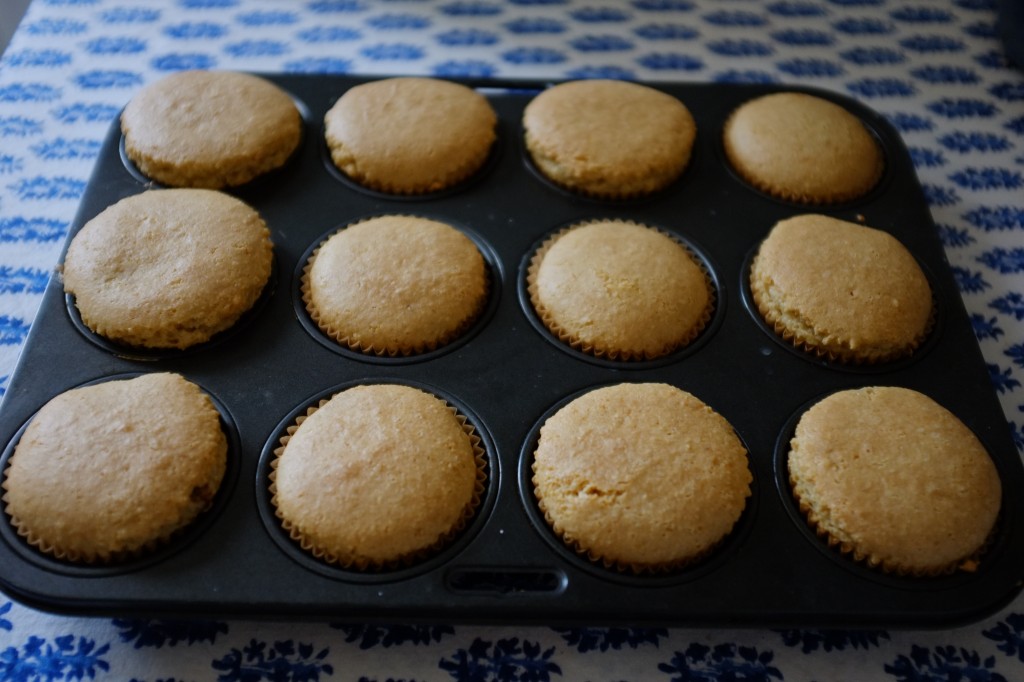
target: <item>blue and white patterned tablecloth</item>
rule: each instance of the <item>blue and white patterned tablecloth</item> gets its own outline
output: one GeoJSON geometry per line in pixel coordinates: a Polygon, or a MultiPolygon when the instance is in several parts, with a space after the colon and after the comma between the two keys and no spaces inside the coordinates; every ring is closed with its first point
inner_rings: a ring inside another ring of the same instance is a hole
{"type": "MultiPolygon", "coordinates": [[[[108,126],[134,92],[171,71],[188,68],[369,74],[421,74],[554,79],[605,76],[655,81],[775,81],[821,86],[852,96],[885,114],[903,134],[914,160],[1019,449],[1024,445],[1024,73],[1008,66],[997,38],[995,0],[779,0],[775,1],[643,0],[628,2],[541,0],[319,0],[297,1],[182,0],[34,0],[0,64],[0,386],[7,385],[108,126]]],[[[205,622],[93,619],[43,614],[0,595],[0,680],[277,681],[322,680],[581,680],[1008,681],[1024,681],[1024,596],[983,622],[950,631],[695,630],[682,629],[353,626],[232,621],[211,613],[205,622]]]]}

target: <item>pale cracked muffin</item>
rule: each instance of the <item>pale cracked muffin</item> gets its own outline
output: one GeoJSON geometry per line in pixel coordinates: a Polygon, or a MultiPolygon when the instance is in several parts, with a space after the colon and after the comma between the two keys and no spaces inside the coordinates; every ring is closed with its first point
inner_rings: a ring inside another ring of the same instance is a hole
{"type": "Polygon", "coordinates": [[[714,291],[707,272],[689,249],[667,234],[651,227],[624,220],[597,220],[579,224],[559,232],[543,243],[531,259],[527,274],[527,288],[532,305],[545,326],[563,342],[580,351],[611,360],[649,360],[663,356],[692,342],[707,325],[714,308],[714,291]]]}
{"type": "Polygon", "coordinates": [[[801,416],[789,448],[788,471],[794,497],[816,532],[848,556],[886,572],[919,576],[939,574],[961,569],[971,570],[993,531],[1001,505],[1001,482],[994,464],[981,442],[955,415],[924,394],[900,387],[870,387],[835,393],[815,404],[801,416]]]}
{"type": "Polygon", "coordinates": [[[152,190],[120,200],[89,221],[71,240],[62,268],[64,290],[73,296],[84,325],[101,336],[121,345],[153,349],[184,349],[206,341],[235,324],[256,303],[271,275],[273,254],[269,231],[258,212],[238,199],[213,190],[193,189],[152,190]]]}
{"type": "Polygon", "coordinates": [[[727,118],[724,130],[724,149],[730,164],[742,178],[758,189],[782,199],[805,204],[827,204],[851,200],[864,195],[877,184],[884,170],[884,157],[880,146],[861,120],[841,106],[825,99],[802,93],[784,92],[762,96],[744,103],[727,118]]]}
{"type": "Polygon", "coordinates": [[[474,242],[462,232],[441,221],[406,215],[385,215],[354,223],[333,234],[316,249],[305,267],[301,285],[304,303],[311,317],[326,335],[351,350],[374,355],[401,356],[429,352],[452,341],[475,322],[485,307],[490,284],[486,262],[474,242]]]}
{"type": "Polygon", "coordinates": [[[750,283],[753,299],[762,317],[781,337],[815,355],[842,362],[864,364],[888,361],[911,355],[925,339],[934,321],[933,298],[929,282],[912,254],[895,237],[883,231],[821,215],[801,215],[778,222],[761,245],[751,265],[750,283]]]}
{"type": "Polygon", "coordinates": [[[582,194],[602,198],[621,199],[647,195],[663,189],[680,176],[689,163],[696,135],[696,124],[689,110],[676,98],[649,86],[616,80],[583,80],[558,84],[543,91],[527,105],[522,120],[527,151],[541,173],[556,184],[582,194]]]}
{"type": "Polygon", "coordinates": [[[325,135],[331,158],[336,167],[355,182],[370,189],[398,195],[430,193],[451,187],[473,176],[486,161],[496,140],[497,116],[486,98],[467,86],[439,79],[419,77],[401,77],[369,82],[352,87],[343,94],[325,115],[325,135]]]}
{"type": "Polygon", "coordinates": [[[744,510],[752,481],[746,450],[728,421],[696,397],[671,385],[650,383],[626,383],[591,390],[560,409],[543,423],[534,455],[532,483],[538,504],[552,530],[574,550],[609,567],[638,573],[667,571],[689,565],[706,556],[730,534],[744,510]]]}
{"type": "Polygon", "coordinates": [[[139,91],[125,107],[120,120],[127,155],[144,175],[168,186],[219,189],[243,184],[283,165],[298,147],[302,136],[302,118],[292,98],[275,84],[254,75],[234,72],[190,70],[169,75],[139,91]]]}
{"type": "Polygon", "coordinates": [[[226,468],[227,442],[216,407],[199,387],[177,374],[158,373],[125,380],[113,380],[69,390],[53,398],[36,413],[21,437],[5,471],[2,488],[5,509],[18,533],[41,551],[70,562],[105,563],[132,558],[159,546],[191,523],[210,506],[220,486],[226,468]]]}
{"type": "Polygon", "coordinates": [[[472,426],[446,402],[423,390],[394,383],[351,387],[312,408],[289,429],[272,463],[271,492],[277,515],[292,538],[313,555],[344,568],[359,570],[391,569],[420,560],[444,546],[466,525],[480,502],[485,476],[484,454],[472,426]]]}

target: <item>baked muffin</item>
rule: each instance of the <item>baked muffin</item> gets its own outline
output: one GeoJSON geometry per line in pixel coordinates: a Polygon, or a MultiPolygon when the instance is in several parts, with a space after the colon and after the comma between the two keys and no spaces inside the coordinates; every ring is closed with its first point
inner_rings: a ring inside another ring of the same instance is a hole
{"type": "Polygon", "coordinates": [[[759,313],[781,337],[815,355],[844,363],[878,363],[908,356],[924,341],[933,323],[933,299],[929,283],[914,257],[897,239],[883,231],[821,215],[801,215],[778,222],[761,245],[751,265],[750,282],[752,296],[759,313]]]}
{"type": "Polygon", "coordinates": [[[488,269],[478,248],[464,233],[442,222],[408,215],[386,215],[357,222],[336,232],[316,249],[305,268],[302,283],[303,300],[311,317],[325,334],[347,348],[368,354],[396,356],[429,352],[455,339],[478,319],[485,305],[489,287],[488,269]]]}
{"type": "Polygon", "coordinates": [[[415,387],[385,384],[356,386],[341,392],[311,410],[287,432],[272,464],[272,501],[285,529],[306,550],[328,562],[357,570],[389,569],[414,562],[441,548],[463,528],[479,505],[485,473],[483,451],[470,424],[442,400],[415,387]]]}
{"type": "Polygon", "coordinates": [[[533,483],[538,506],[553,529],[571,548],[607,566],[638,573],[667,571],[690,564],[708,555],[732,530],[746,506],[752,480],[746,450],[728,422],[694,396],[668,384],[625,384],[591,390],[560,409],[543,424],[534,456],[533,483]]]}
{"type": "Polygon", "coordinates": [[[240,185],[283,165],[301,142],[302,118],[292,98],[271,82],[256,76],[242,73],[206,71],[184,71],[169,75],[139,91],[124,109],[120,120],[127,155],[144,175],[168,186],[217,189],[240,185]]]}
{"type": "Polygon", "coordinates": [[[62,270],[64,290],[73,296],[84,325],[96,333],[118,344],[153,349],[183,349],[202,343],[235,324],[254,305],[270,278],[273,258],[269,230],[257,212],[240,200],[217,191],[200,189],[166,189],[149,191],[123,199],[94,217],[74,236],[68,248],[62,270]]]}
{"type": "Polygon", "coordinates": [[[531,259],[527,274],[527,287],[532,305],[545,326],[562,341],[574,348],[601,358],[625,361],[655,359],[689,344],[706,326],[713,310],[714,293],[707,273],[687,248],[668,235],[653,228],[626,220],[596,220],[572,226],[545,241],[531,259]]]}
{"type": "Polygon", "coordinates": [[[795,499],[817,532],[847,555],[887,572],[919,576],[946,573],[958,568],[971,569],[993,530],[1001,505],[1001,484],[996,468],[981,442],[956,416],[925,395],[909,389],[894,387],[872,387],[837,392],[815,404],[799,420],[788,457],[789,477],[795,499]]]}
{"type": "Polygon", "coordinates": [[[585,80],[563,83],[546,89],[527,105],[522,120],[527,151],[540,172],[557,185],[585,195],[603,198],[621,199],[651,194],[664,188],[680,176],[689,163],[696,134],[696,125],[688,109],[678,99],[649,86],[615,80],[585,80]]]}
{"type": "Polygon", "coordinates": [[[483,166],[496,139],[497,117],[486,98],[466,86],[448,81],[419,77],[401,77],[369,82],[349,88],[325,115],[325,136],[334,165],[353,181],[370,189],[399,195],[428,193],[448,188],[470,177],[483,166]]]}
{"type": "Polygon", "coordinates": [[[41,551],[70,562],[108,563],[135,557],[160,545],[191,523],[211,504],[225,473],[227,444],[217,411],[207,394],[178,374],[159,373],[126,380],[113,380],[70,390],[53,398],[36,413],[17,445],[3,477],[5,511],[19,534],[41,551]]]}
{"type": "Polygon", "coordinates": [[[731,114],[724,127],[724,147],[727,158],[738,174],[757,189],[782,199],[805,204],[826,204],[852,200],[865,194],[877,184],[884,169],[884,158],[878,143],[860,120],[841,106],[824,99],[801,93],[787,92],[763,96],[745,103],[731,114]]]}

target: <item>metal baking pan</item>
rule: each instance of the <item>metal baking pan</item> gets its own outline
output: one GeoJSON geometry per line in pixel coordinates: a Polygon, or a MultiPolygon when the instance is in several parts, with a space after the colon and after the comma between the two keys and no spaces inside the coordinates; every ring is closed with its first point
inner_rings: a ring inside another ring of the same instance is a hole
{"type": "MultiPolygon", "coordinates": [[[[685,102],[697,121],[698,134],[691,166],[669,189],[644,200],[612,202],[580,198],[549,185],[529,166],[521,142],[520,114],[544,83],[477,81],[499,115],[499,142],[484,172],[456,190],[418,198],[395,198],[353,187],[332,168],[322,139],[322,116],[345,90],[365,79],[340,76],[268,75],[296,98],[305,114],[305,137],[298,153],[284,168],[232,192],[255,207],[270,225],[276,253],[276,276],[256,311],[222,338],[189,352],[132,353],[98,342],[77,326],[57,277],[53,277],[0,411],[3,468],[24,425],[45,402],[63,390],[117,375],[154,371],[178,371],[215,397],[232,443],[228,475],[211,511],[165,549],[143,559],[111,567],[73,566],[45,557],[16,537],[6,516],[0,520],[0,586],[14,598],[43,609],[83,614],[219,615],[364,621],[604,624],[939,627],[980,619],[1004,605],[1018,593],[1024,573],[1024,503],[1013,491],[1024,489],[1024,472],[905,147],[884,118],[852,100],[815,90],[861,117],[885,150],[887,171],[877,187],[858,201],[827,207],[803,207],[766,197],[731,173],[720,146],[722,123],[736,106],[757,95],[800,87],[720,84],[656,85],[685,102]],[[753,494],[735,531],[710,558],[693,567],[661,576],[633,576],[602,568],[566,550],[537,514],[528,481],[532,447],[544,416],[584,389],[624,381],[668,381],[696,395],[730,421],[750,451],[753,494]],[[474,422],[488,450],[489,486],[477,517],[451,546],[423,563],[396,571],[357,573],[322,563],[295,547],[273,520],[267,492],[268,455],[293,415],[315,400],[352,384],[381,381],[410,383],[449,399],[474,422]],[[986,445],[1002,477],[1004,499],[996,534],[975,571],[932,578],[896,577],[857,565],[828,548],[808,530],[788,495],[784,453],[795,419],[811,403],[832,391],[868,385],[900,385],[923,391],[959,416],[986,445]],[[752,313],[745,281],[750,255],[777,220],[812,210],[890,231],[914,253],[931,279],[938,308],[937,324],[926,344],[910,359],[867,368],[836,366],[789,348],[752,313]],[[423,356],[393,359],[354,355],[321,338],[305,316],[297,290],[303,257],[324,234],[360,218],[389,213],[418,214],[452,223],[475,239],[489,262],[494,287],[485,317],[458,342],[423,356]],[[717,311],[708,329],[690,347],[657,361],[624,363],[589,358],[554,341],[537,321],[524,294],[524,265],[539,239],[569,222],[602,217],[626,218],[659,227],[681,237],[706,261],[717,287],[717,311]]],[[[151,186],[123,161],[116,123],[105,141],[71,233],[110,204],[151,186]]]]}

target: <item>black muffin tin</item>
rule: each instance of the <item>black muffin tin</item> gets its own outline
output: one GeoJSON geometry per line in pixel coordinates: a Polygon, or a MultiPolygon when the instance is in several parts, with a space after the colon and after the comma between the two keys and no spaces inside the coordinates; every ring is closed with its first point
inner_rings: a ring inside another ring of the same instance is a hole
{"type": "MultiPolygon", "coordinates": [[[[77,326],[57,276],[53,277],[0,411],[5,466],[24,424],[48,399],[69,388],[116,376],[159,371],[177,371],[206,389],[217,400],[232,444],[226,480],[209,513],[163,549],[143,559],[109,567],[69,565],[44,556],[16,537],[6,516],[0,520],[0,586],[15,598],[44,609],[90,614],[206,615],[345,620],[576,624],[938,627],[974,620],[996,611],[1016,595],[1024,577],[1024,509],[1018,491],[1024,489],[1024,472],[907,152],[895,130],[879,115],[849,99],[818,91],[863,119],[885,151],[886,173],[869,195],[844,205],[807,207],[773,199],[750,187],[728,168],[720,142],[724,119],[741,103],[768,92],[805,88],[756,85],[684,84],[656,86],[684,101],[699,128],[693,158],[685,174],[665,191],[639,201],[599,201],[572,195],[545,182],[524,158],[520,120],[524,107],[545,83],[475,81],[499,113],[499,142],[485,169],[465,185],[436,195],[402,199],[351,186],[331,165],[323,141],[322,116],[346,89],[364,80],[341,76],[267,76],[296,97],[305,114],[305,140],[287,167],[231,192],[256,208],[269,224],[275,244],[276,274],[254,314],[213,342],[185,352],[146,353],[99,342],[77,326]],[[710,558],[693,567],[664,575],[635,576],[604,568],[569,552],[542,522],[529,485],[531,455],[541,421],[580,392],[616,382],[668,382],[694,394],[729,420],[749,450],[753,493],[736,529],[710,558]],[[423,563],[393,571],[360,573],[336,568],[303,553],[278,529],[267,494],[268,458],[284,429],[306,406],[347,386],[375,382],[398,382],[426,388],[457,406],[478,429],[487,451],[489,480],[481,509],[454,544],[423,563]],[[1005,490],[996,534],[975,571],[930,578],[888,576],[842,557],[810,532],[789,497],[784,453],[796,419],[809,405],[833,391],[869,385],[898,385],[920,390],[951,410],[977,434],[995,461],[1005,490]],[[750,303],[746,279],[750,255],[775,222],[804,212],[818,212],[890,231],[914,253],[930,278],[937,304],[937,324],[927,342],[912,358],[873,367],[838,366],[793,349],[765,328],[750,303]],[[304,257],[323,236],[360,218],[391,213],[416,214],[449,222],[474,238],[490,264],[493,287],[484,318],[456,342],[420,357],[392,358],[353,354],[321,338],[302,308],[297,285],[304,257]],[[656,226],[678,237],[703,259],[716,284],[716,309],[708,329],[691,346],[659,360],[627,363],[595,359],[553,341],[530,309],[522,278],[530,253],[545,236],[571,223],[595,218],[624,218],[656,226]]],[[[110,204],[152,187],[123,161],[116,124],[106,140],[70,234],[110,204]]]]}

